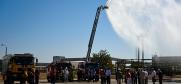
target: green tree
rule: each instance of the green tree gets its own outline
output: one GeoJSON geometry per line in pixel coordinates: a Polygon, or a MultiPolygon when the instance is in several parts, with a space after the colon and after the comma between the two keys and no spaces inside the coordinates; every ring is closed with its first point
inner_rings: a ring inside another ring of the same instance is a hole
{"type": "Polygon", "coordinates": [[[117,69],[120,68],[122,73],[125,74],[126,70],[125,67],[126,69],[126,65],[125,60],[121,60],[116,62],[116,67],[117,69]]]}
{"type": "Polygon", "coordinates": [[[143,68],[144,64],[143,66],[143,63],[135,61],[134,60],[131,64],[131,68],[138,69],[139,68],[143,68]]]}
{"type": "Polygon", "coordinates": [[[108,51],[106,50],[101,50],[97,53],[93,53],[93,58],[91,60],[92,62],[96,62],[99,63],[100,67],[105,67],[103,68],[107,67],[113,69],[113,66],[111,57],[108,51]]]}

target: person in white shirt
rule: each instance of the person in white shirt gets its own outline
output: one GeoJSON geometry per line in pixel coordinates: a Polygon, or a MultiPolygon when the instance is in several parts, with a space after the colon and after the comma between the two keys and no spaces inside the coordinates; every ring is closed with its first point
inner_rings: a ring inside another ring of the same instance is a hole
{"type": "Polygon", "coordinates": [[[156,80],[156,72],[153,68],[152,71],[151,75],[153,84],[155,84],[156,80]]]}
{"type": "Polygon", "coordinates": [[[140,82],[141,84],[145,84],[145,73],[143,69],[142,69],[140,73],[140,82]]]}
{"type": "Polygon", "coordinates": [[[148,74],[147,70],[144,70],[145,76],[144,80],[145,78],[145,84],[148,84],[148,74]]]}
{"type": "Polygon", "coordinates": [[[68,80],[69,72],[67,66],[64,71],[64,81],[67,82],[68,80]]]}

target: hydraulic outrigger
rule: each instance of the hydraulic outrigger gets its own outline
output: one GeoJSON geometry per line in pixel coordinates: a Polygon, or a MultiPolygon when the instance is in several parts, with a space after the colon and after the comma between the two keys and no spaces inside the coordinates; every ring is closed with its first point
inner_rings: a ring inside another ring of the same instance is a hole
{"type": "Polygon", "coordinates": [[[88,47],[87,55],[86,58],[86,62],[90,62],[90,55],[92,47],[95,34],[98,22],[101,11],[105,9],[108,9],[108,6],[104,6],[102,5],[98,7],[97,10],[96,15],[94,21],[92,30],[89,42],[88,47]]]}

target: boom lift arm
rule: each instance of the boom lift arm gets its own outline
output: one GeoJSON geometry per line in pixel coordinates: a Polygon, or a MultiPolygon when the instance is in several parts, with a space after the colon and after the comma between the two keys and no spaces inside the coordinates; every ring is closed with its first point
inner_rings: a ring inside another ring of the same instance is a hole
{"type": "Polygon", "coordinates": [[[86,62],[90,62],[90,55],[93,43],[94,37],[95,35],[98,22],[101,11],[105,9],[108,9],[108,6],[104,6],[102,5],[98,7],[97,10],[96,15],[94,21],[92,30],[89,42],[88,47],[87,55],[86,58],[86,62]]]}

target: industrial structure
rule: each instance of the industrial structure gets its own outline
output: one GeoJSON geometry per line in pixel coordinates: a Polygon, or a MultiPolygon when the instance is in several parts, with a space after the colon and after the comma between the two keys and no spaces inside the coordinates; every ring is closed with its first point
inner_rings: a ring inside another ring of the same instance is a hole
{"type": "Polygon", "coordinates": [[[152,64],[154,68],[158,69],[158,68],[162,70],[166,75],[181,74],[181,63],[180,59],[181,61],[181,56],[162,56],[154,55],[152,58],[152,64]]]}

